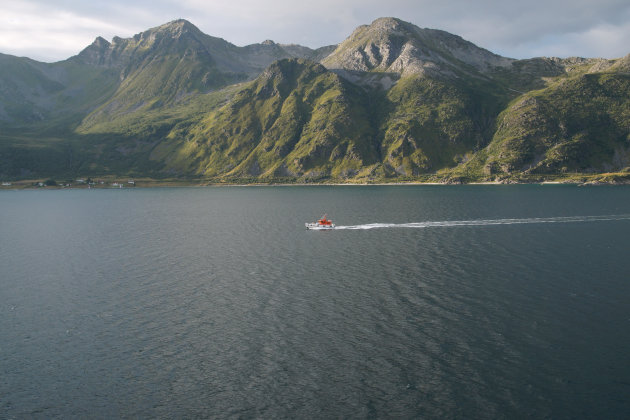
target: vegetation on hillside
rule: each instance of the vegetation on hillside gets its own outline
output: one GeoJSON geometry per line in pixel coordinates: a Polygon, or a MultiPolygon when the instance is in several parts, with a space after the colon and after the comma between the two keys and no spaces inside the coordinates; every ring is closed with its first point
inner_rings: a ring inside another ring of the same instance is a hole
{"type": "Polygon", "coordinates": [[[277,61],[258,78],[234,96],[229,103],[211,113],[185,133],[171,132],[168,142],[164,142],[153,152],[153,158],[166,161],[169,168],[175,171],[213,177],[223,175],[230,177],[284,177],[307,176],[313,178],[354,176],[361,170],[377,161],[369,119],[363,106],[364,100],[362,90],[328,71],[321,65],[297,59],[277,61]]]}
{"type": "Polygon", "coordinates": [[[518,98],[499,116],[496,132],[491,143],[470,161],[455,170],[452,174],[476,180],[513,179],[535,175],[540,179],[556,174],[620,172],[630,172],[630,75],[604,72],[578,75],[557,80],[544,89],[533,91],[518,98]]]}

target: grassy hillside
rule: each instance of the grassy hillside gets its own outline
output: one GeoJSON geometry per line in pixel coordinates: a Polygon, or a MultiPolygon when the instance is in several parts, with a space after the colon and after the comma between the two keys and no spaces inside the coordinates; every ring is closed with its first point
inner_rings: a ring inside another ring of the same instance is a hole
{"type": "Polygon", "coordinates": [[[473,179],[517,179],[534,175],[542,178],[546,175],[619,171],[629,171],[630,161],[630,74],[603,72],[579,75],[556,80],[544,89],[533,91],[517,99],[499,116],[496,132],[491,143],[471,160],[456,170],[453,174],[473,179]]]}
{"type": "Polygon", "coordinates": [[[268,179],[287,177],[303,179],[376,180],[392,177],[415,177],[458,165],[491,141],[496,117],[509,98],[503,91],[484,81],[470,80],[451,83],[444,80],[415,76],[401,78],[391,89],[359,87],[317,64],[301,60],[281,60],[270,67],[257,79],[237,94],[230,102],[187,130],[175,130],[152,152],[152,159],[166,162],[167,168],[176,173],[209,177],[268,179]]]}
{"type": "Polygon", "coordinates": [[[170,170],[204,176],[249,177],[350,177],[378,161],[372,128],[365,107],[364,92],[318,64],[298,59],[275,62],[262,75],[236,95],[228,104],[213,112],[185,133],[183,141],[180,133],[172,132],[169,136],[172,142],[163,142],[152,154],[153,159],[166,161],[170,170]]]}
{"type": "Polygon", "coordinates": [[[487,82],[473,79],[448,82],[442,79],[413,76],[402,79],[386,93],[380,133],[382,157],[386,176],[415,176],[453,167],[467,160],[477,150],[488,144],[494,131],[495,118],[506,102],[509,94],[487,82]]]}

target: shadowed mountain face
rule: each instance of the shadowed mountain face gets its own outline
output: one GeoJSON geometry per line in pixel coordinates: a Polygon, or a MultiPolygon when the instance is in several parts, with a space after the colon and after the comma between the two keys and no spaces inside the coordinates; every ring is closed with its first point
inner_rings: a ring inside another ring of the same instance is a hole
{"type": "Polygon", "coordinates": [[[128,174],[158,177],[172,176],[243,180],[301,179],[342,180],[429,179],[451,181],[490,180],[536,180],[571,173],[628,172],[630,163],[629,59],[538,58],[517,60],[501,57],[447,32],[421,28],[395,18],[382,18],[356,29],[343,43],[315,50],[297,45],[283,45],[269,41],[242,47],[205,34],[186,20],[174,21],[125,39],[115,37],[111,42],[99,37],[78,55],[52,65],[0,54],[0,178],[15,178],[128,174]]]}

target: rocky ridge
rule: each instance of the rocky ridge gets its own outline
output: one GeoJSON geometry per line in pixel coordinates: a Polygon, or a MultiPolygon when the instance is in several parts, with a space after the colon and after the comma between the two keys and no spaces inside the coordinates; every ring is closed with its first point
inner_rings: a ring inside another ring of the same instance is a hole
{"type": "Polygon", "coordinates": [[[352,35],[339,45],[336,50],[322,61],[327,68],[366,72],[385,72],[394,73],[404,76],[415,74],[443,77],[456,77],[457,72],[466,72],[472,69],[479,72],[484,72],[497,67],[509,67],[514,60],[501,57],[447,32],[431,29],[424,29],[395,18],[383,18],[375,20],[371,25],[359,26],[352,35]]]}

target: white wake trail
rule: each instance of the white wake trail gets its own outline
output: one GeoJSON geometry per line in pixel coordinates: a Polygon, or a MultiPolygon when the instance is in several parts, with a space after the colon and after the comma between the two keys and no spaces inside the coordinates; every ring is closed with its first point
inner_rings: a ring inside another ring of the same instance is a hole
{"type": "Polygon", "coordinates": [[[630,214],[625,214],[621,215],[583,216],[554,217],[544,218],[485,219],[472,220],[436,221],[405,223],[375,223],[356,225],[336,226],[334,230],[364,230],[384,228],[420,228],[443,227],[468,226],[483,226],[500,225],[523,224],[558,223],[567,223],[586,222],[607,221],[630,220],[630,214]]]}

